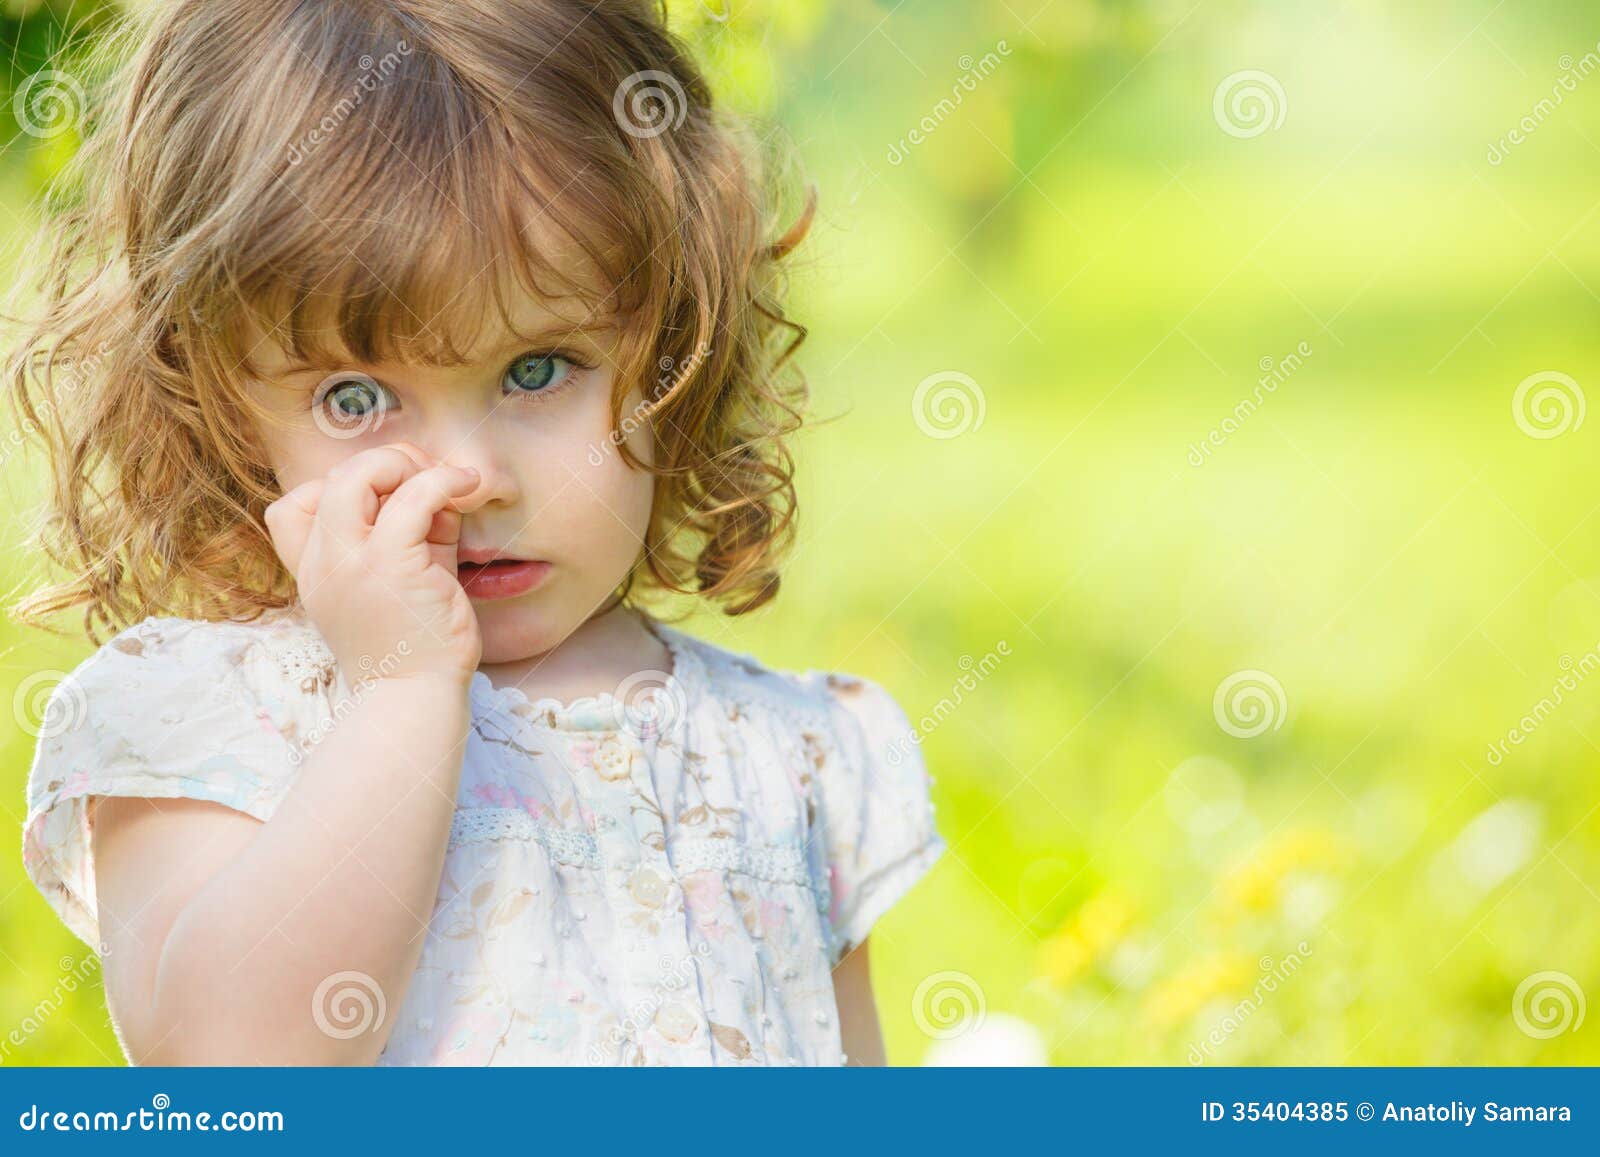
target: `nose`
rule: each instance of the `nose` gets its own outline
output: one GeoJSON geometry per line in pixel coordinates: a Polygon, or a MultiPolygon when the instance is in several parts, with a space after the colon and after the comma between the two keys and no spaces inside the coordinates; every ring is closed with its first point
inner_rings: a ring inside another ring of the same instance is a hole
{"type": "Polygon", "coordinates": [[[498,446],[491,432],[481,427],[470,432],[458,428],[453,432],[447,431],[426,441],[422,447],[439,461],[450,465],[475,469],[479,476],[479,485],[467,498],[475,507],[494,503],[511,504],[517,500],[519,493],[516,477],[509,468],[507,450],[498,446]]]}

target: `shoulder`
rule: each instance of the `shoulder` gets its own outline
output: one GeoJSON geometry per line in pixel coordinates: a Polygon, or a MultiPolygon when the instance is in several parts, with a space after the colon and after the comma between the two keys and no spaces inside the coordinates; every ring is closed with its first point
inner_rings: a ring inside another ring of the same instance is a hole
{"type": "Polygon", "coordinates": [[[120,631],[60,680],[52,696],[50,708],[65,725],[74,713],[81,713],[90,694],[132,704],[153,697],[179,696],[199,692],[208,700],[225,688],[272,694],[276,684],[297,685],[310,678],[325,686],[334,680],[333,656],[309,622],[285,612],[273,612],[252,621],[191,619],[155,615],[120,631]]]}
{"type": "Polygon", "coordinates": [[[796,721],[825,725],[837,722],[841,712],[870,724],[898,723],[905,718],[893,696],[878,682],[854,672],[823,668],[787,668],[773,665],[746,651],[723,646],[669,627],[679,647],[691,653],[708,691],[716,698],[773,712],[796,721]]]}
{"type": "Polygon", "coordinates": [[[692,657],[695,676],[703,679],[708,695],[726,705],[732,714],[761,717],[802,734],[825,734],[836,748],[857,762],[881,758],[895,763],[915,752],[915,732],[896,698],[880,682],[856,672],[830,668],[787,668],[773,665],[748,652],[723,646],[680,631],[673,631],[678,647],[692,657]]]}
{"type": "MultiPolygon", "coordinates": [[[[34,809],[50,805],[60,793],[84,789],[91,781],[108,777],[107,768],[137,768],[139,775],[164,774],[196,778],[243,753],[243,760],[266,770],[293,759],[295,751],[282,752],[324,715],[337,674],[331,653],[310,625],[278,612],[250,622],[153,616],[118,632],[54,684],[34,732],[37,744],[29,780],[29,802],[34,809]]],[[[55,681],[56,671],[35,674],[41,682],[55,681]]]]}
{"type": "Polygon", "coordinates": [[[807,846],[821,894],[827,896],[831,964],[836,964],[865,939],[872,925],[938,858],[946,846],[937,826],[920,736],[895,697],[878,681],[855,672],[828,668],[784,669],[763,661],[750,654],[689,638],[692,671],[703,671],[710,696],[727,706],[727,717],[764,716],[770,733],[787,733],[793,741],[775,745],[780,760],[791,754],[797,784],[806,799],[807,846]]]}
{"type": "MultiPolygon", "coordinates": [[[[224,804],[261,820],[269,819],[296,777],[301,754],[326,712],[334,666],[324,644],[287,615],[276,614],[248,622],[151,617],[118,632],[55,684],[34,734],[38,740],[28,778],[23,844],[24,869],[69,926],[89,943],[98,943],[87,803],[93,797],[187,798],[224,804]]],[[[45,671],[33,677],[48,682],[58,673],[45,671]]]]}

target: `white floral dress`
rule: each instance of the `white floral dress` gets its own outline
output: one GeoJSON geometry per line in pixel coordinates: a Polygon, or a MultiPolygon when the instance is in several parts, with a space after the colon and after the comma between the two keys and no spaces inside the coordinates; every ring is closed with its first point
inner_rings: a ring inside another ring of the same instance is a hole
{"type": "MultiPolygon", "coordinates": [[[[418,967],[397,1008],[360,973],[332,976],[316,996],[334,1032],[353,1031],[339,1017],[395,1018],[379,1065],[831,1065],[844,1061],[831,970],[942,852],[920,751],[906,715],[878,683],[838,672],[781,670],[648,619],[674,664],[642,694],[535,700],[475,673],[470,690],[472,721],[438,897],[418,967]]],[[[358,696],[298,604],[248,623],[152,617],[112,638],[54,689],[29,778],[23,849],[26,872],[67,925],[91,946],[100,947],[85,801],[92,794],[205,799],[269,821],[321,737],[358,696]]]]}

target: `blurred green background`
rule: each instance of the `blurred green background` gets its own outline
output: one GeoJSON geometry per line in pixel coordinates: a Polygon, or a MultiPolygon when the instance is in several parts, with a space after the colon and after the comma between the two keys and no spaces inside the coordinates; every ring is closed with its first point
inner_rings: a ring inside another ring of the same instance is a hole
{"type": "MultiPolygon", "coordinates": [[[[1600,416],[1584,419],[1600,341],[1600,12],[1581,2],[1302,3],[1232,0],[735,0],[673,4],[673,20],[699,43],[723,98],[789,135],[820,192],[819,222],[796,273],[794,311],[813,331],[802,353],[820,414],[849,413],[801,440],[802,542],[778,604],[743,620],[693,619],[685,628],[783,667],[851,670],[884,683],[919,727],[949,854],[873,932],[874,980],[893,1063],[1564,1064],[1600,1062],[1600,910],[1600,473],[1600,416]]],[[[0,860],[0,1033],[21,1032],[7,1063],[119,1063],[97,982],[59,992],[83,952],[31,888],[14,852],[0,860]]],[[[58,46],[92,41],[98,4],[5,5],[13,90],[58,46]]],[[[34,198],[74,139],[13,135],[0,161],[12,261],[34,198]]],[[[3,627],[7,688],[88,653],[3,627]]],[[[0,765],[5,817],[19,834],[32,736],[7,731],[0,765]]],[[[7,494],[24,503],[37,464],[7,460],[7,494]]],[[[5,559],[9,582],[34,569],[12,546],[5,559]]]]}

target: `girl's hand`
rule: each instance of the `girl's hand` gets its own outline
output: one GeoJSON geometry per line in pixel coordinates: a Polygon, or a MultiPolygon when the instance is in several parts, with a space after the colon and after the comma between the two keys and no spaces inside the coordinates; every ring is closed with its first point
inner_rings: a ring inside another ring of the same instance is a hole
{"type": "Polygon", "coordinates": [[[379,678],[441,677],[468,683],[481,658],[482,644],[474,610],[456,575],[461,512],[480,479],[476,471],[440,464],[410,443],[396,443],[360,452],[336,465],[325,478],[300,484],[266,508],[264,517],[276,551],[295,578],[303,605],[351,682],[366,674],[379,678]]]}

